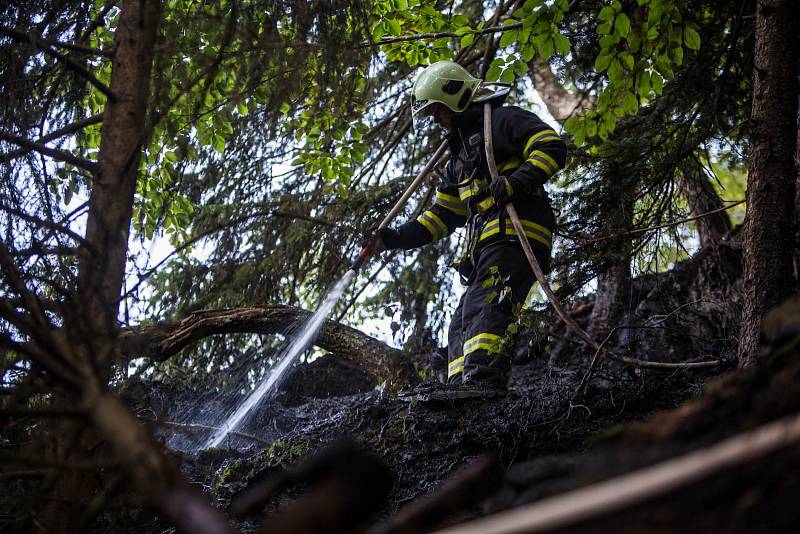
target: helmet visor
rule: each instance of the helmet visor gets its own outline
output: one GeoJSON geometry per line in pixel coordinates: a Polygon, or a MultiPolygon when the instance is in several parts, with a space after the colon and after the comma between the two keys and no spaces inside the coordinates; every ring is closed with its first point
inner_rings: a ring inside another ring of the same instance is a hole
{"type": "Polygon", "coordinates": [[[436,107],[436,102],[429,100],[421,100],[417,99],[412,95],[412,101],[411,106],[413,127],[416,133],[430,133],[434,130],[435,124],[433,113],[436,107]]]}
{"type": "Polygon", "coordinates": [[[412,93],[411,98],[411,106],[412,116],[415,117],[420,114],[430,113],[430,106],[434,103],[430,100],[426,99],[421,100],[417,99],[412,93]]]}

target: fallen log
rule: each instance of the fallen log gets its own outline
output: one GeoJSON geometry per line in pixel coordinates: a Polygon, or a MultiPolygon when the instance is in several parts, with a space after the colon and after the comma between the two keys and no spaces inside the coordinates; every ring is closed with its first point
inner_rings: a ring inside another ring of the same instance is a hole
{"type": "MultiPolygon", "coordinates": [[[[310,311],[286,305],[266,305],[229,309],[198,311],[177,322],[138,326],[123,330],[118,339],[120,351],[129,358],[143,357],[159,361],[164,361],[190,345],[210,336],[238,333],[269,334],[284,333],[291,325],[302,323],[312,316],[310,311]]],[[[380,380],[386,380],[387,384],[394,385],[414,383],[418,378],[408,358],[400,351],[351,327],[332,321],[326,321],[314,344],[362,368],[380,380]]]]}

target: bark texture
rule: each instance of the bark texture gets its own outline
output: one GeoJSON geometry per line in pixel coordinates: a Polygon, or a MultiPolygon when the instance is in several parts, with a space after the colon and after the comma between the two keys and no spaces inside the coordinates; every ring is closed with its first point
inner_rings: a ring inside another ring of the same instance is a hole
{"type": "Polygon", "coordinates": [[[744,279],[745,295],[738,353],[739,366],[746,367],[756,363],[759,328],[763,314],[795,290],[792,253],[794,244],[793,225],[786,223],[794,217],[795,182],[797,175],[795,156],[797,135],[798,89],[798,62],[800,58],[800,39],[797,30],[800,25],[800,5],[794,0],[762,0],[757,3],[754,81],[752,113],[753,137],[747,195],[747,212],[744,228],[744,279]]]}
{"type": "MultiPolygon", "coordinates": [[[[213,335],[236,333],[248,333],[269,334],[283,332],[291,325],[309,318],[312,314],[306,310],[284,305],[265,306],[195,312],[179,322],[133,328],[122,332],[119,340],[121,351],[129,357],[146,357],[161,361],[165,360],[191,344],[213,335]]],[[[394,384],[412,383],[416,375],[410,363],[401,352],[353,328],[327,320],[314,344],[359,366],[378,378],[385,379],[394,384]]]]}
{"type": "Polygon", "coordinates": [[[604,272],[598,275],[598,285],[590,320],[589,334],[600,342],[608,335],[613,328],[625,322],[630,303],[631,278],[630,273],[630,259],[626,261],[620,261],[611,266],[604,272]]]}

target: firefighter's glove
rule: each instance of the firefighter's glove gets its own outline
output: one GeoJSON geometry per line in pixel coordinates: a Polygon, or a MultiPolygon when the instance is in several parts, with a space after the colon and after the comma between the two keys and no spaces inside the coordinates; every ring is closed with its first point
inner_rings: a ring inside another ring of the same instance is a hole
{"type": "Polygon", "coordinates": [[[498,206],[503,206],[511,201],[511,197],[514,193],[514,189],[510,180],[503,176],[499,176],[493,180],[490,185],[490,192],[498,206]]]}
{"type": "Polygon", "coordinates": [[[368,233],[368,238],[367,245],[371,246],[371,251],[374,255],[385,250],[390,250],[399,248],[400,235],[396,230],[388,228],[376,229],[378,228],[373,228],[368,233]]]}

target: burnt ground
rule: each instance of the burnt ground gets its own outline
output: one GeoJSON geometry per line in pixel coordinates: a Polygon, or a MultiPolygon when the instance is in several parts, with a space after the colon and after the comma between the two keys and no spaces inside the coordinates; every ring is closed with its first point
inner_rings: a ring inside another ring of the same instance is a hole
{"type": "MultiPolygon", "coordinates": [[[[579,361],[563,367],[543,358],[514,366],[508,397],[498,400],[474,400],[443,404],[412,403],[392,398],[376,390],[344,395],[348,373],[355,389],[363,389],[366,384],[360,371],[336,364],[334,358],[324,359],[307,372],[310,395],[299,403],[300,378],[288,379],[285,392],[263,404],[241,432],[262,438],[270,446],[235,437],[229,444],[239,450],[212,450],[183,458],[184,469],[192,480],[214,496],[220,506],[227,507],[232,496],[246,487],[249,482],[290,466],[345,435],[354,439],[361,447],[382,459],[394,475],[394,485],[382,513],[386,517],[420,496],[432,493],[453,473],[487,452],[498,456],[504,468],[561,453],[576,458],[600,435],[619,423],[642,420],[657,411],[672,408],[699,394],[710,372],[633,373],[601,364],[580,394],[576,393],[591,355],[586,355],[579,361]],[[318,378],[327,373],[337,374],[337,389],[320,395],[318,378]]],[[[268,513],[304,491],[303,486],[290,487],[264,508],[268,513]]],[[[462,510],[457,517],[468,517],[480,512],[479,508],[462,510]]],[[[181,403],[169,402],[161,407],[179,408],[181,403]]],[[[239,525],[247,532],[249,522],[239,525]]],[[[170,419],[169,409],[162,418],[170,419]]]]}

